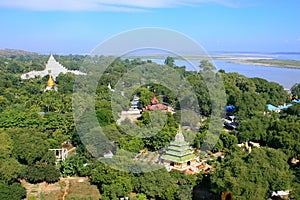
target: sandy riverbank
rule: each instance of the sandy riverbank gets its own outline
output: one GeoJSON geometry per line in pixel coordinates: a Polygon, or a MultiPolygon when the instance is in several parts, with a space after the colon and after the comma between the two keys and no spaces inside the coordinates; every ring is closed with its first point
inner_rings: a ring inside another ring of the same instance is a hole
{"type": "Polygon", "coordinates": [[[270,63],[263,62],[259,62],[259,60],[234,60],[230,61],[230,63],[237,64],[241,64],[257,66],[273,67],[280,68],[287,68],[296,69],[300,69],[300,62],[298,60],[299,64],[299,65],[293,65],[286,63],[285,62],[284,64],[285,60],[279,60],[282,61],[282,64],[272,63],[272,61],[274,60],[270,59],[270,63]]]}

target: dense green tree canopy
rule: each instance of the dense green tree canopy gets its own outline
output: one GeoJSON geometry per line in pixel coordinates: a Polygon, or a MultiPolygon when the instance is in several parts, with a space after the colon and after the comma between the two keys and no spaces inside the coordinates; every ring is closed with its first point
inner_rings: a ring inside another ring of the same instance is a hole
{"type": "Polygon", "coordinates": [[[223,192],[230,191],[235,199],[252,199],[254,200],[265,199],[269,197],[273,191],[290,190],[292,179],[291,172],[290,174],[286,155],[279,150],[267,148],[254,148],[251,154],[239,151],[234,152],[228,155],[225,159],[216,169],[211,178],[213,191],[214,191],[220,194],[223,192]]]}
{"type": "MultiPolygon", "coordinates": [[[[113,91],[108,89],[108,84],[115,89],[121,77],[128,76],[134,80],[137,74],[130,74],[130,70],[139,67],[146,67],[145,70],[149,70],[160,65],[139,58],[127,59],[108,57],[94,57],[74,55],[60,56],[55,55],[56,59],[68,69],[79,69],[88,73],[99,66],[84,63],[84,59],[90,60],[96,63],[103,58],[105,64],[112,62],[105,70],[95,90],[95,101],[90,97],[81,97],[73,87],[76,76],[70,73],[59,75],[56,80],[58,92],[50,91],[44,92],[48,76],[25,80],[20,79],[20,74],[35,70],[43,70],[48,57],[43,55],[15,55],[13,56],[0,56],[0,138],[0,199],[23,199],[27,193],[18,182],[21,177],[34,184],[43,181],[51,183],[57,181],[60,176],[91,176],[91,183],[97,185],[102,195],[102,199],[116,199],[136,193],[135,199],[143,200],[148,199],[194,199],[192,191],[205,181],[210,189],[218,196],[225,191],[231,191],[235,199],[267,199],[272,191],[288,189],[292,190],[291,199],[298,199],[299,195],[299,166],[294,166],[289,170],[288,160],[300,158],[299,123],[300,105],[296,104],[281,113],[266,113],[266,103],[276,105],[286,103],[287,94],[281,85],[258,78],[248,78],[237,73],[215,72],[216,68],[207,60],[201,61],[199,65],[200,71],[185,71],[185,67],[177,67],[173,57],[167,57],[164,64],[175,70],[188,81],[192,89],[188,91],[183,91],[175,97],[176,92],[158,84],[148,83],[132,92],[131,98],[136,94],[140,96],[140,107],[150,104],[155,88],[159,101],[173,106],[177,113],[144,112],[137,122],[126,120],[117,126],[116,121],[122,110],[128,110],[130,102],[124,102],[122,98],[117,99],[116,113],[111,113],[113,91]],[[132,166],[122,153],[124,149],[131,156],[141,152],[163,150],[173,140],[180,122],[184,125],[197,124],[192,131],[183,131],[185,138],[196,149],[206,148],[214,152],[223,151],[226,158],[222,161],[211,161],[215,168],[210,175],[188,175],[178,172],[168,172],[164,169],[147,173],[136,174],[115,170],[93,159],[90,153],[94,150],[102,157],[105,150],[110,149],[116,154],[112,161],[125,169],[132,166]],[[92,121],[91,112],[85,113],[84,105],[93,102],[96,116],[104,134],[110,141],[98,141],[104,137],[99,136],[99,129],[84,129],[85,136],[80,138],[76,131],[73,117],[72,100],[79,98],[78,105],[73,105],[81,112],[83,121],[92,121]],[[235,131],[226,131],[214,125],[222,120],[211,117],[212,107],[217,107],[217,113],[220,117],[226,117],[223,103],[237,107],[230,115],[237,115],[239,126],[235,131]],[[76,148],[77,156],[71,156],[64,162],[55,167],[54,153],[47,150],[51,148],[60,148],[64,141],[70,141],[76,148]],[[239,150],[236,143],[251,141],[260,142],[261,149],[254,148],[250,154],[239,150]],[[183,112],[181,102],[199,106],[199,119],[183,112]],[[222,99],[222,91],[210,93],[208,87],[218,87],[217,81],[207,84],[210,80],[217,80],[224,83],[226,98],[222,99]],[[195,93],[197,102],[189,102],[192,98],[187,98],[191,93],[195,93]],[[84,146],[81,140],[93,141],[90,146],[84,146]],[[95,149],[100,144],[104,145],[95,149]],[[83,63],[85,67],[80,69],[83,63]]],[[[294,98],[300,95],[299,84],[295,84],[291,90],[294,98]]],[[[93,73],[90,78],[98,78],[99,73],[93,73]]],[[[91,87],[79,84],[89,92],[91,87]]],[[[130,86],[131,81],[124,81],[125,86],[130,86]]],[[[175,78],[166,76],[167,81],[175,78]]]]}
{"type": "Polygon", "coordinates": [[[300,84],[298,83],[294,85],[293,85],[291,89],[292,94],[298,97],[299,99],[300,95],[300,84]]]}
{"type": "Polygon", "coordinates": [[[14,183],[11,185],[9,185],[0,181],[0,199],[19,200],[24,199],[26,196],[26,192],[25,188],[24,188],[18,183],[14,183]]]}

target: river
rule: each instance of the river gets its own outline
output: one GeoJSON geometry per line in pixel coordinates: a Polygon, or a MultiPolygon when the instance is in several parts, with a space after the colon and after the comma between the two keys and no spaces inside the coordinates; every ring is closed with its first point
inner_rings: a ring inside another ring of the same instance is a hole
{"type": "MultiPolygon", "coordinates": [[[[283,68],[277,67],[271,67],[261,66],[242,64],[236,64],[232,63],[228,60],[212,60],[213,64],[216,66],[218,70],[221,69],[225,70],[225,72],[236,72],[250,78],[257,77],[265,79],[269,81],[277,82],[286,88],[290,88],[296,83],[300,83],[300,69],[283,68]]],[[[186,66],[186,70],[195,70],[195,66],[199,66],[199,60],[175,60],[175,64],[178,66],[186,66]]],[[[274,54],[268,54],[268,57],[272,58],[281,59],[289,59],[300,60],[300,55],[296,55],[274,54]]],[[[163,64],[165,60],[157,59],[152,59],[152,61],[159,64],[163,64]]]]}

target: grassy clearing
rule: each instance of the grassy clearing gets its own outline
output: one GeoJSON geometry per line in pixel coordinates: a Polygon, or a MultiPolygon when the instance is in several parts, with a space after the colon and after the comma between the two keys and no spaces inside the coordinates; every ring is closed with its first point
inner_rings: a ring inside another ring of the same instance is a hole
{"type": "Polygon", "coordinates": [[[101,197],[99,192],[96,186],[92,185],[91,186],[87,179],[83,182],[79,182],[76,180],[71,180],[70,183],[68,193],[66,200],[99,200],[101,197]]]}

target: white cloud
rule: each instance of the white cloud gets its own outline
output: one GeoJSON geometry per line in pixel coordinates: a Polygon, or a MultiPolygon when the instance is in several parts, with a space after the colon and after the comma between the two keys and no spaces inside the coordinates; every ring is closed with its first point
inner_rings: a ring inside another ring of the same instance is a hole
{"type": "Polygon", "coordinates": [[[133,12],[146,11],[152,8],[164,8],[184,6],[195,6],[206,3],[218,4],[231,7],[236,7],[238,0],[0,0],[0,7],[26,9],[26,10],[51,11],[101,11],[118,11],[133,12]]]}

